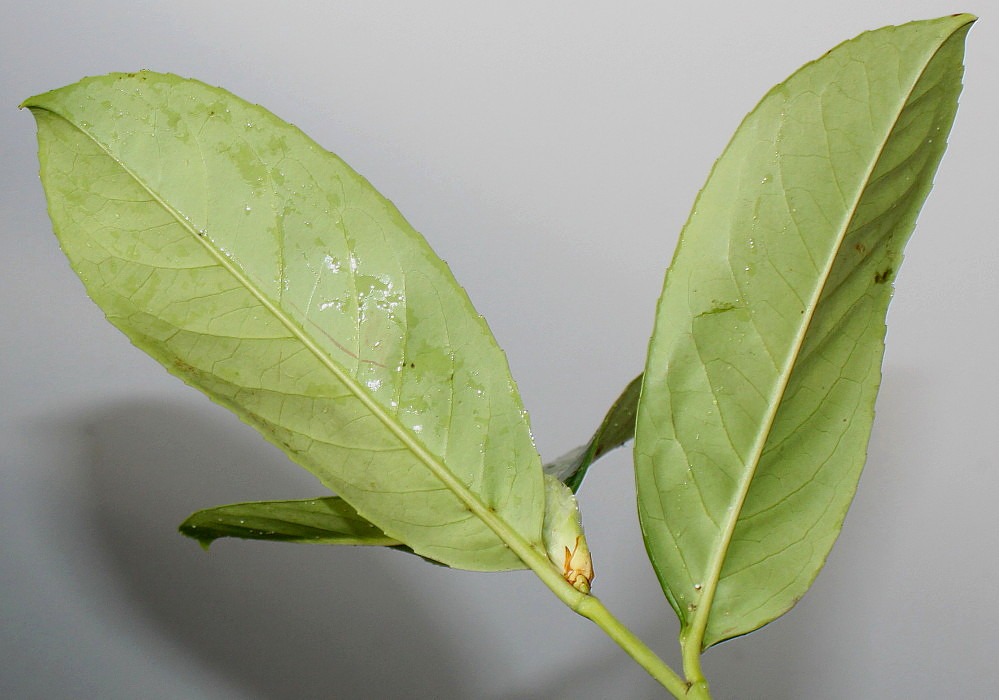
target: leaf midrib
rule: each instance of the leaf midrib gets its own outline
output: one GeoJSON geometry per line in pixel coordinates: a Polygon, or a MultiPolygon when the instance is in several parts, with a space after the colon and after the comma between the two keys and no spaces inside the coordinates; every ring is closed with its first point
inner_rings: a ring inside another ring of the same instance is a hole
{"type": "Polygon", "coordinates": [[[867,170],[844,220],[834,246],[810,300],[802,323],[776,389],[771,395],[777,400],[770,403],[764,428],[760,432],[750,453],[752,468],[746,471],[740,483],[735,502],[726,516],[716,552],[709,560],[709,575],[703,583],[703,595],[691,619],[689,641],[696,639],[697,647],[703,647],[703,639],[710,617],[711,608],[734,532],[740,520],[741,513],[778,413],[805,340],[836,261],[844,240],[856,216],[859,205],[870,186],[873,173],[884,154],[886,146],[891,141],[901,115],[909,103],[914,90],[940,50],[954,31],[941,40],[921,69],[897,109],[886,134],[867,170]]]}
{"type": "Polygon", "coordinates": [[[113,154],[110,149],[92,134],[54,110],[41,106],[33,106],[26,102],[24,106],[50,113],[69,124],[90,140],[186,230],[200,242],[218,264],[230,274],[337,378],[382,424],[395,437],[476,516],[519,556],[525,564],[535,570],[542,563],[549,569],[547,555],[541,555],[537,545],[530,543],[454,475],[447,467],[400,424],[357,382],[335,363],[295,321],[275,305],[223,254],[177,210],[169,204],[130,168],[113,154]]]}

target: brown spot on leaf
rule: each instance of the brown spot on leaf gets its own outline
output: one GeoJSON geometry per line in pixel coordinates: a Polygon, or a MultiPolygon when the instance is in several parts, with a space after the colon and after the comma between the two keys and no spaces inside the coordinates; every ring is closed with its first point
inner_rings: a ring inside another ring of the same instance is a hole
{"type": "Polygon", "coordinates": [[[889,266],[879,273],[875,273],[874,278],[874,284],[882,284],[889,281],[894,271],[892,267],[889,266]]]}

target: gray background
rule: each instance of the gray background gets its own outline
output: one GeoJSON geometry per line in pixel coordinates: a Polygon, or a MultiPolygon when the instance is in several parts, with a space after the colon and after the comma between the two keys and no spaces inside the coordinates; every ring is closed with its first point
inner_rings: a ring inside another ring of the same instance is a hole
{"type": "MultiPolygon", "coordinates": [[[[591,624],[567,611],[529,574],[453,573],[391,551],[222,542],[208,555],[174,529],[191,510],[241,499],[305,497],[320,493],[314,481],[232,416],[168,375],[102,319],[56,246],[37,176],[33,119],[14,107],[23,98],[94,74],[150,68],[199,78],[266,106],[339,154],[393,200],[451,266],[509,355],[543,455],[551,457],[584,440],[616,394],[641,367],[662,275],[695,193],[738,122],[768,88],[802,64],[865,29],[964,10],[984,15],[970,35],[966,88],[948,151],[902,268],[889,318],[888,351],[867,470],[841,538],[814,587],[794,611],[762,630],[708,652],[705,661],[717,698],[990,698],[999,695],[997,407],[996,81],[999,5],[979,0],[957,5],[929,0],[747,3],[586,2],[104,2],[7,4],[0,25],[0,242],[3,351],[0,416],[0,696],[7,698],[659,698],[655,685],[591,624]]],[[[597,569],[596,592],[641,636],[675,663],[677,626],[650,569],[637,531],[628,449],[599,464],[581,498],[597,569]]]]}

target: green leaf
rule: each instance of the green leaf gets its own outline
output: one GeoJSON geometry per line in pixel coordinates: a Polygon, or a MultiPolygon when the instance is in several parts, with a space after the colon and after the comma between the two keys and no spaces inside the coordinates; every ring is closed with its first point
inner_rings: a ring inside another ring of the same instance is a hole
{"type": "Polygon", "coordinates": [[[599,458],[622,445],[634,437],[636,411],[642,384],[642,374],[631,381],[609,410],[600,426],[589,442],[544,465],[544,471],[564,482],[569,486],[573,493],[577,492],[590,465],[599,458]]]}
{"type": "MultiPolygon", "coordinates": [[[[349,504],[336,496],[312,499],[250,502],[224,505],[198,511],[187,518],[179,527],[182,533],[200,541],[205,546],[216,539],[224,537],[306,543],[397,546],[399,542],[388,537],[358,514],[349,504]]],[[[642,379],[641,374],[631,381],[609,410],[590,442],[543,466],[544,472],[566,483],[575,493],[589,465],[597,459],[634,437],[635,417],[642,379]]]]}
{"type": "Polygon", "coordinates": [[[399,546],[401,542],[388,537],[360,515],[343,499],[335,497],[303,500],[267,501],[231,504],[198,511],[187,518],[179,527],[181,533],[197,540],[205,547],[218,538],[227,537],[273,541],[320,544],[399,546]]]}
{"type": "Polygon", "coordinates": [[[383,532],[425,556],[459,568],[489,571],[524,567],[520,557],[543,551],[541,536],[544,502],[542,472],[525,413],[502,351],[447,268],[391,204],[342,161],[275,116],[220,89],[170,75],[142,72],[93,78],[25,101],[37,118],[43,180],[56,233],[73,266],[110,321],[172,372],[251,424],[383,532]]]}
{"type": "Polygon", "coordinates": [[[964,38],[975,17],[960,15],[877,30],[844,43],[770,91],[739,128],[698,196],[664,283],[638,412],[635,453],[640,515],[649,553],[665,593],[681,620],[684,643],[699,650],[760,627],[790,609],[813,582],[839,532],[865,460],[883,352],[884,318],[902,253],[945,147],[960,92],[964,38]]]}
{"type": "MultiPolygon", "coordinates": [[[[225,537],[298,543],[368,545],[397,547],[401,543],[389,537],[358,514],[349,504],[336,496],[314,499],[252,502],[227,505],[201,510],[193,514],[180,525],[181,532],[206,546],[216,539],[225,537]]],[[[545,472],[563,481],[575,492],[589,464],[634,437],[635,414],[642,378],[640,374],[627,387],[613,405],[591,441],[543,467],[545,472]]]]}

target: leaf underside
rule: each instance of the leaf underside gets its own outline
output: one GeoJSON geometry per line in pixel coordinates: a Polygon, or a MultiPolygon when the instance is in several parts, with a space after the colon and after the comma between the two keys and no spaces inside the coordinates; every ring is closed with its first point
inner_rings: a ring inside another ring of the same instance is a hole
{"type": "Polygon", "coordinates": [[[496,533],[497,521],[540,550],[544,499],[540,460],[503,353],[447,268],[393,206],[343,162],[264,109],[196,81],[143,71],[88,79],[26,101],[37,119],[43,180],[56,233],[71,264],[110,321],[169,370],[251,424],[387,536],[450,566],[479,570],[523,568],[522,562],[496,533]]]}
{"type": "MultiPolygon", "coordinates": [[[[180,526],[180,532],[206,545],[222,537],[315,544],[338,544],[384,546],[397,546],[402,544],[388,537],[376,527],[359,516],[349,504],[335,496],[315,499],[268,501],[231,504],[202,510],[191,515],[180,526]]],[[[575,492],[590,465],[604,455],[622,445],[634,435],[635,415],[641,383],[640,374],[626,388],[614,403],[590,442],[543,466],[544,472],[563,480],[575,492]]]]}
{"type": "Polygon", "coordinates": [[[974,17],[963,15],[878,30],[844,43],[770,91],[738,129],[698,197],[664,282],[638,413],[635,450],[640,519],[651,560],[682,625],[681,637],[696,639],[702,649],[760,627],[787,611],[808,590],[839,532],[865,460],[883,352],[884,320],[902,253],[945,147],[960,91],[964,37],[974,17]]]}

